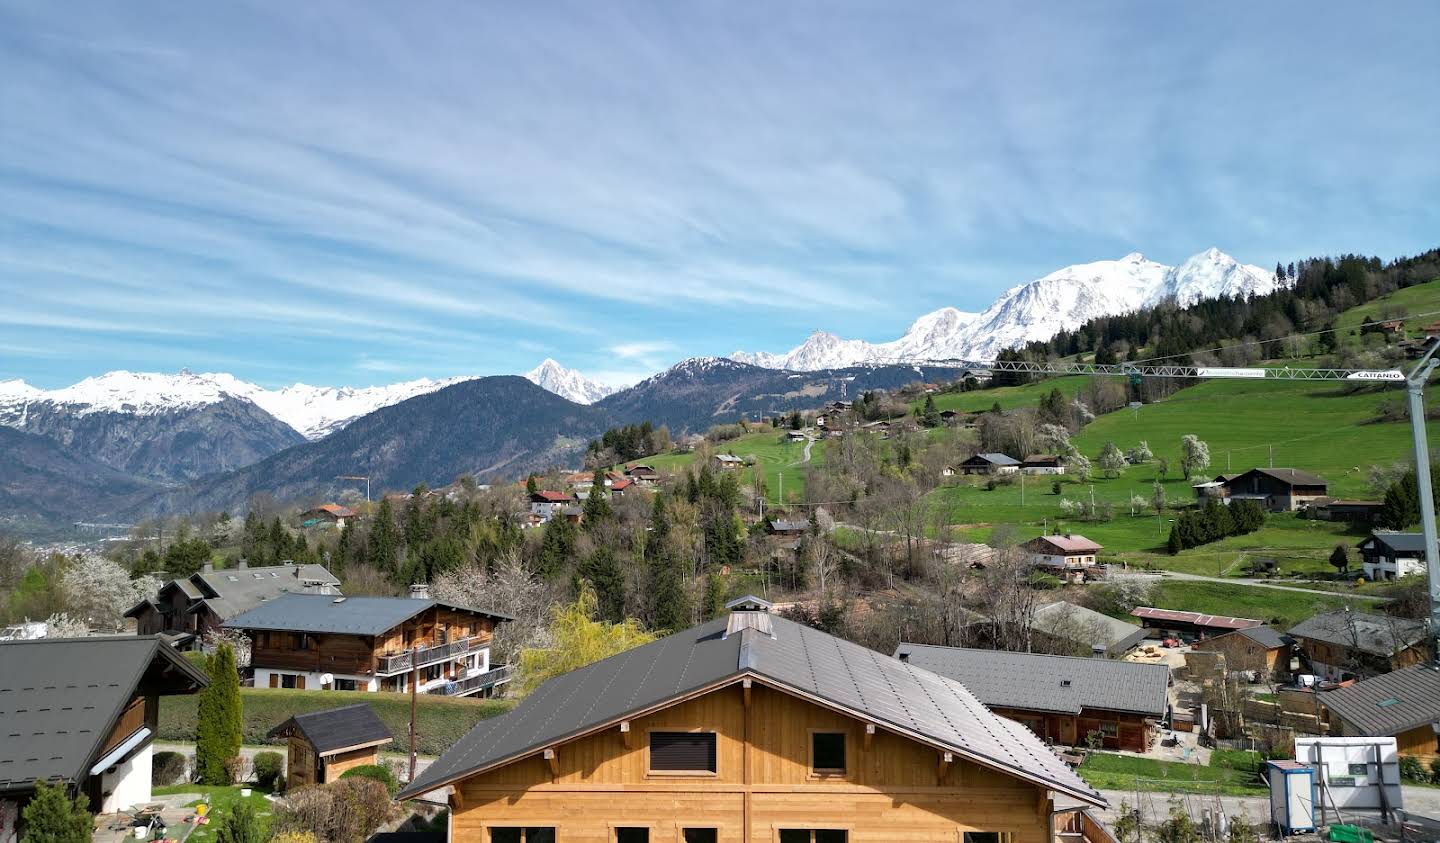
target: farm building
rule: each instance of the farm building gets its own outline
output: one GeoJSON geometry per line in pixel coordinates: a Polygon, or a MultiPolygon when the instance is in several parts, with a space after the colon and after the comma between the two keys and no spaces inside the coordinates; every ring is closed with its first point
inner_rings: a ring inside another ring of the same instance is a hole
{"type": "Polygon", "coordinates": [[[718,468],[725,471],[740,469],[744,464],[744,460],[740,457],[730,454],[717,454],[713,456],[714,465],[718,468]]]}
{"type": "Polygon", "coordinates": [[[127,611],[124,616],[136,619],[136,632],[141,635],[163,634],[176,648],[185,649],[195,646],[207,634],[217,629],[230,618],[286,593],[301,593],[338,595],[340,582],[324,566],[287,564],[252,568],[242,560],[233,568],[216,571],[211,563],[204,563],[200,571],[188,577],[171,580],[163,586],[155,597],[141,602],[127,611]]]}
{"type": "Polygon", "coordinates": [[[380,747],[393,741],[393,735],[368,704],[360,703],[334,709],[297,714],[269,731],[267,738],[284,737],[287,744],[286,787],[292,790],[303,786],[321,784],[338,779],[347,770],[361,766],[378,764],[380,747]]]}
{"type": "Polygon", "coordinates": [[[301,520],[302,526],[332,526],[337,529],[343,528],[347,522],[355,518],[356,514],[351,508],[331,503],[327,503],[308,510],[301,514],[301,520]]]}
{"type": "Polygon", "coordinates": [[[962,474],[1012,474],[1018,472],[1020,465],[1020,461],[1001,453],[980,453],[969,458],[960,463],[959,467],[962,474]]]}
{"type": "Polygon", "coordinates": [[[1058,601],[1035,609],[1032,631],[1051,651],[1072,653],[1076,655],[1102,655],[1114,658],[1121,657],[1141,643],[1147,635],[1144,628],[1073,603],[1058,601]]]}
{"type": "Polygon", "coordinates": [[[508,841],[740,843],[746,841],[866,843],[870,841],[979,839],[1048,843],[1054,795],[1098,805],[1104,800],[1023,726],[990,713],[961,683],[770,614],[764,601],[736,601],[731,614],[549,680],[511,711],[480,723],[397,796],[404,800],[451,785],[451,839],[463,843],[508,841]]]}
{"type": "Polygon", "coordinates": [[[769,534],[783,536],[798,537],[807,531],[810,527],[810,519],[773,519],[766,522],[769,534]]]}
{"type": "Polygon", "coordinates": [[[1318,519],[1329,521],[1368,524],[1378,523],[1383,505],[1381,501],[1327,498],[1318,500],[1311,505],[1318,519]]]}
{"type": "Polygon", "coordinates": [[[1425,623],[1393,616],[1371,614],[1344,609],[1316,615],[1290,629],[1289,633],[1298,643],[1311,672],[1326,679],[1360,678],[1386,673],[1428,660],[1425,623]]]}
{"type": "Polygon", "coordinates": [[[1231,631],[1263,625],[1260,620],[1206,614],[1194,612],[1143,607],[1138,607],[1130,613],[1140,619],[1144,628],[1164,634],[1173,634],[1187,641],[1199,640],[1225,634],[1231,631]]]}
{"type": "Polygon", "coordinates": [[[1055,455],[1036,454],[1028,456],[1024,459],[1021,465],[1021,471],[1026,474],[1035,475],[1061,475],[1065,474],[1066,469],[1060,457],[1055,455]]]}
{"type": "Polygon", "coordinates": [[[1390,673],[1366,679],[1349,686],[1321,694],[1318,701],[1329,718],[1331,734],[1347,737],[1395,737],[1399,754],[1417,757],[1427,766],[1440,755],[1440,746],[1435,724],[1440,722],[1440,671],[1430,665],[1413,665],[1390,673]]]}
{"type": "Polygon", "coordinates": [[[1255,468],[1226,480],[1223,484],[1225,500],[1254,500],[1270,511],[1292,511],[1304,508],[1312,502],[1327,496],[1327,484],[1324,478],[1309,472],[1291,468],[1255,468]]]}
{"type": "Polygon", "coordinates": [[[1362,557],[1362,568],[1365,579],[1369,581],[1392,581],[1404,576],[1425,573],[1425,559],[1423,534],[1416,532],[1401,532],[1377,530],[1358,544],[1362,557]]]}
{"type": "Polygon", "coordinates": [[[1289,677],[1291,658],[1294,647],[1294,640],[1266,625],[1259,625],[1236,630],[1197,642],[1191,647],[1194,651],[1224,653],[1226,660],[1226,667],[1231,670],[1251,670],[1264,672],[1276,677],[1289,677]]]}
{"type": "Polygon", "coordinates": [[[632,465],[625,468],[625,475],[634,481],[637,485],[644,486],[653,486],[659,481],[659,474],[653,467],[646,465],[632,465]]]}
{"type": "Polygon", "coordinates": [[[1080,583],[1103,577],[1103,567],[1096,563],[1096,554],[1104,547],[1080,534],[1068,534],[1040,536],[1026,542],[1021,546],[1029,555],[1030,561],[1034,566],[1054,575],[1069,583],[1080,583]]]}
{"type": "Polygon", "coordinates": [[[1165,719],[1169,709],[1170,670],[1164,665],[1102,659],[900,643],[895,655],[902,661],[958,681],[997,714],[1017,720],[1048,741],[1068,745],[1084,745],[1093,732],[1104,748],[1143,752],[1152,745],[1158,724],[1165,719]]]}

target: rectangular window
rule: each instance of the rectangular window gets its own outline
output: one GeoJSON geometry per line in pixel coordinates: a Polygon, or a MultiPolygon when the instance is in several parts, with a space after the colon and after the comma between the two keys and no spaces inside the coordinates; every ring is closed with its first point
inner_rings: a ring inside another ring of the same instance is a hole
{"type": "Polygon", "coordinates": [[[713,828],[687,828],[683,830],[683,843],[717,843],[718,837],[717,829],[713,828]]]}
{"type": "Polygon", "coordinates": [[[832,829],[781,829],[779,833],[779,843],[848,843],[848,832],[844,830],[832,829]]]}
{"type": "Polygon", "coordinates": [[[300,633],[298,637],[298,649],[303,650],[309,650],[310,641],[307,633],[300,633]]]}
{"type": "Polygon", "coordinates": [[[641,827],[621,827],[615,829],[615,843],[649,843],[650,837],[649,828],[641,827]]]}
{"type": "Polygon", "coordinates": [[[358,689],[357,680],[345,678],[335,678],[334,685],[335,690],[348,691],[354,691],[358,689]]]}
{"type": "Polygon", "coordinates": [[[844,773],[846,769],[846,735],[842,732],[813,732],[812,737],[812,770],[817,773],[844,773]]]}
{"type": "Polygon", "coordinates": [[[297,687],[297,676],[292,674],[281,674],[281,688],[293,689],[297,687]]]}
{"type": "Polygon", "coordinates": [[[1348,773],[1353,776],[1366,776],[1368,773],[1368,763],[1352,763],[1348,765],[1348,773]]]}
{"type": "Polygon", "coordinates": [[[1114,738],[1118,737],[1119,733],[1119,724],[1115,721],[1100,721],[1100,731],[1105,737],[1114,738]]]}
{"type": "Polygon", "coordinates": [[[965,832],[963,836],[964,843],[1010,843],[1012,835],[1008,832],[965,832]]]}
{"type": "Polygon", "coordinates": [[[649,766],[651,771],[668,772],[715,773],[717,769],[716,760],[716,734],[712,732],[651,732],[649,736],[650,744],[650,757],[649,766]]]}
{"type": "Polygon", "coordinates": [[[490,832],[490,843],[555,843],[555,829],[551,827],[491,827],[490,832]]]}

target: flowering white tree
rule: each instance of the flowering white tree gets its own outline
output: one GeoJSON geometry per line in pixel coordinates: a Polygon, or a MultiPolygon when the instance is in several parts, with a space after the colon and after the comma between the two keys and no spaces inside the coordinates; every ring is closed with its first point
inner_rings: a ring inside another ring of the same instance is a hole
{"type": "Polygon", "coordinates": [[[86,637],[90,635],[89,625],[79,619],[73,618],[66,613],[56,613],[45,620],[46,629],[45,638],[69,638],[86,637]]]}
{"type": "Polygon", "coordinates": [[[121,625],[124,613],[142,600],[152,599],[158,592],[162,582],[156,577],[148,574],[132,579],[128,571],[117,562],[94,554],[83,554],[70,558],[64,567],[60,584],[71,618],[94,627],[113,629],[121,625]]]}
{"type": "Polygon", "coordinates": [[[497,625],[491,650],[496,660],[508,660],[522,649],[549,647],[548,628],[551,606],[556,602],[552,590],[538,579],[516,553],[510,552],[497,559],[488,572],[484,565],[472,562],[437,577],[431,585],[431,593],[435,599],[478,608],[488,609],[510,615],[515,620],[497,625]]]}
{"type": "Polygon", "coordinates": [[[1210,465],[1210,454],[1208,444],[1201,440],[1194,434],[1188,434],[1182,437],[1182,454],[1181,463],[1185,479],[1190,479],[1194,473],[1202,471],[1210,465]]]}

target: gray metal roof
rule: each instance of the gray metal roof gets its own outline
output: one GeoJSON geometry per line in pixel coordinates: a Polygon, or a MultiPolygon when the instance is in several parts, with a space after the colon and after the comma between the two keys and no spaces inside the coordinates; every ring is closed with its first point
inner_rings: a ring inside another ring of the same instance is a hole
{"type": "Polygon", "coordinates": [[[971,459],[980,459],[995,465],[1003,466],[1020,465],[1020,461],[1003,453],[988,452],[975,454],[971,459]]]}
{"type": "Polygon", "coordinates": [[[1426,632],[1423,622],[1386,615],[1376,615],[1345,610],[1338,610],[1313,616],[1289,630],[1289,634],[1296,638],[1307,638],[1358,650],[1369,654],[1388,657],[1424,640],[1426,632]]]}
{"type": "Polygon", "coordinates": [[[1147,631],[1141,626],[1123,621],[1085,607],[1063,601],[1058,601],[1037,609],[1034,614],[1033,625],[1035,629],[1054,636],[1077,640],[1076,634],[1087,636],[1086,645],[1102,644],[1109,653],[1124,652],[1134,647],[1146,637],[1147,631]]]}
{"type": "Polygon", "coordinates": [[[279,596],[222,624],[226,628],[337,634],[380,635],[428,609],[437,606],[489,616],[501,620],[511,620],[508,615],[427,599],[361,596],[357,597],[290,593],[279,596]]]}
{"type": "Polygon", "coordinates": [[[292,727],[305,737],[319,755],[325,755],[339,750],[393,741],[392,734],[368,703],[358,703],[344,707],[295,715],[270,731],[267,736],[272,737],[287,734],[292,727]]]}
{"type": "Polygon", "coordinates": [[[203,602],[222,620],[232,618],[282,594],[299,592],[306,588],[306,583],[318,582],[332,588],[339,586],[339,580],[323,566],[314,564],[287,565],[225,569],[194,574],[190,579],[204,584],[217,597],[207,597],[203,602]]]}
{"type": "Polygon", "coordinates": [[[1169,670],[1165,665],[1136,663],[1110,659],[1061,656],[901,643],[896,652],[897,657],[906,654],[909,662],[960,682],[986,705],[1037,711],[1077,714],[1085,708],[1163,717],[1168,707],[1169,670]]]}
{"type": "Polygon", "coordinates": [[[477,725],[400,794],[401,798],[417,795],[477,773],[514,761],[667,703],[736,682],[745,677],[797,694],[1032,782],[1101,805],[1104,800],[1025,727],[992,713],[959,683],[778,616],[771,617],[774,638],[747,629],[727,637],[725,616],[551,679],[510,712],[477,725]]]}
{"type": "Polygon", "coordinates": [[[1319,702],[1342,720],[1347,727],[1346,733],[1358,733],[1364,736],[1393,736],[1405,731],[1440,721],[1440,670],[1428,665],[1416,665],[1361,681],[1350,686],[1321,694],[1319,702]]]}
{"type": "Polygon", "coordinates": [[[1361,542],[1362,547],[1366,542],[1373,540],[1388,547],[1396,552],[1420,554],[1424,552],[1424,543],[1423,534],[1418,532],[1403,532],[1375,530],[1371,537],[1361,542]]]}
{"type": "Polygon", "coordinates": [[[0,643],[0,791],[30,789],[36,779],[78,781],[86,774],[122,711],[144,682],[144,690],[162,694],[191,694],[207,685],[207,677],[156,636],[119,636],[72,639],[46,639],[0,643]]]}
{"type": "Polygon", "coordinates": [[[1241,635],[1268,649],[1278,649],[1292,646],[1294,642],[1292,638],[1266,625],[1253,627],[1237,630],[1225,635],[1241,635]]]}

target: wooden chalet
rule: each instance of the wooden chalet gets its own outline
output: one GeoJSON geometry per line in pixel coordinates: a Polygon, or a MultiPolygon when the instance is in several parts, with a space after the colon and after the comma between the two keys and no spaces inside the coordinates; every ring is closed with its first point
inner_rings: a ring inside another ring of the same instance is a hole
{"type": "Polygon", "coordinates": [[[1328,485],[1324,478],[1309,472],[1291,468],[1255,468],[1230,478],[1222,483],[1224,499],[1229,501],[1242,500],[1254,500],[1270,511],[1292,511],[1304,508],[1313,502],[1327,497],[1328,485]]]}
{"type": "Polygon", "coordinates": [[[1383,501],[1374,500],[1324,498],[1316,501],[1311,505],[1318,519],[1336,522],[1344,522],[1364,524],[1373,524],[1379,522],[1383,508],[1383,501]]]}
{"type": "Polygon", "coordinates": [[[305,527],[328,526],[337,529],[342,529],[348,521],[355,519],[356,515],[353,509],[338,504],[328,503],[307,510],[301,514],[301,525],[305,527]]]}
{"type": "Polygon", "coordinates": [[[463,843],[890,843],[901,840],[1049,842],[1054,795],[1097,806],[1104,800],[1023,726],[992,714],[960,683],[771,614],[765,601],[745,599],[731,604],[731,614],[547,681],[507,714],[481,722],[399,794],[401,800],[449,788],[451,840],[463,843]]]}
{"type": "Polygon", "coordinates": [[[1020,470],[1025,474],[1034,475],[1062,475],[1066,473],[1066,467],[1059,456],[1047,454],[1037,454],[1028,456],[1022,461],[1020,470]]]}
{"type": "Polygon", "coordinates": [[[1362,680],[1346,687],[1320,694],[1318,700],[1328,720],[1331,734],[1346,737],[1394,737],[1400,755],[1415,757],[1428,769],[1431,763],[1440,758],[1440,735],[1433,724],[1440,723],[1440,671],[1429,665],[1413,665],[1390,673],[1362,680]]]}
{"type": "Polygon", "coordinates": [[[159,697],[199,693],[208,683],[206,676],[158,636],[119,636],[72,639],[46,639],[0,643],[0,780],[0,842],[25,839],[20,814],[33,795],[37,780],[64,785],[70,793],[84,797],[93,813],[114,813],[151,801],[152,745],[158,729],[159,697]]]}
{"type": "Polygon", "coordinates": [[[1097,555],[1104,547],[1080,534],[1066,534],[1039,536],[1020,545],[1028,554],[1032,565],[1060,578],[1067,583],[1083,583],[1090,580],[1103,578],[1104,568],[1097,563],[1097,555]]]}
{"type": "Polygon", "coordinates": [[[1403,532],[1376,530],[1372,535],[1359,543],[1358,547],[1361,553],[1363,575],[1367,581],[1392,581],[1405,576],[1424,575],[1426,568],[1423,534],[1416,532],[1403,532]]]}
{"type": "Polygon", "coordinates": [[[452,696],[487,695],[509,679],[509,669],[490,665],[490,647],[495,625],[511,619],[506,615],[424,598],[350,597],[286,594],[230,620],[223,627],[245,632],[252,639],[251,666],[255,687],[405,692],[416,675],[420,692],[452,696]]]}
{"type": "Polygon", "coordinates": [[[549,490],[539,490],[529,495],[529,502],[530,514],[535,517],[541,522],[547,521],[556,514],[556,512],[574,503],[576,499],[572,493],[549,490]]]}
{"type": "Polygon", "coordinates": [[[626,476],[633,480],[638,486],[653,486],[659,481],[659,474],[657,470],[650,466],[646,465],[633,465],[627,467],[624,472],[626,476]]]}
{"type": "Polygon", "coordinates": [[[1234,671],[1257,671],[1263,674],[1284,679],[1290,676],[1292,655],[1295,643],[1292,638],[1266,625],[1257,625],[1225,633],[1197,642],[1191,646],[1194,651],[1220,653],[1225,656],[1227,670],[1234,671]]]}
{"type": "Polygon", "coordinates": [[[1378,675],[1428,661],[1429,655],[1426,627],[1423,622],[1398,617],[1357,612],[1342,609],[1316,615],[1289,629],[1288,634],[1296,640],[1309,672],[1326,679],[1341,680],[1378,675]]]}
{"type": "Polygon", "coordinates": [[[1014,474],[1020,469],[1020,461],[1001,453],[979,453],[965,460],[958,465],[962,474],[1014,474]]]}
{"type": "Polygon", "coordinates": [[[744,466],[744,460],[740,457],[730,454],[715,454],[712,458],[712,462],[716,468],[726,471],[736,470],[744,466]]]}
{"type": "Polygon", "coordinates": [[[287,745],[286,785],[289,790],[336,780],[347,770],[362,766],[379,764],[380,747],[392,742],[394,736],[367,703],[360,703],[344,707],[295,715],[269,731],[267,738],[285,738],[287,745]]]}
{"type": "Polygon", "coordinates": [[[207,634],[218,629],[229,619],[283,594],[294,593],[340,595],[339,580],[321,565],[287,563],[274,566],[250,567],[243,559],[233,568],[216,570],[211,563],[205,563],[201,571],[188,577],[171,580],[162,587],[155,598],[143,601],[126,612],[124,616],[135,619],[137,633],[141,635],[163,635],[180,649],[192,648],[207,634]]]}
{"type": "Polygon", "coordinates": [[[798,537],[804,534],[810,527],[810,519],[785,519],[772,519],[766,522],[767,530],[771,535],[794,537],[798,537]]]}
{"type": "Polygon", "coordinates": [[[959,682],[995,713],[1021,722],[1038,736],[1063,745],[1087,745],[1094,734],[1103,748],[1142,752],[1152,747],[1159,725],[1169,713],[1169,667],[1114,659],[1064,656],[901,643],[895,653],[897,659],[959,682]]]}

